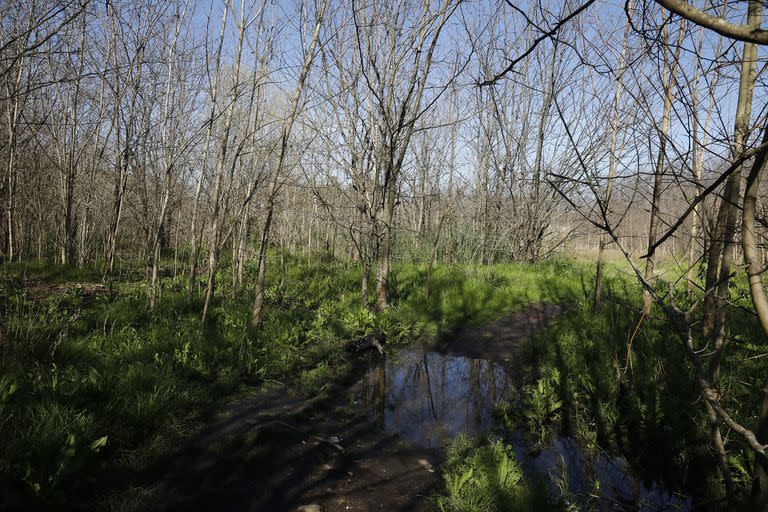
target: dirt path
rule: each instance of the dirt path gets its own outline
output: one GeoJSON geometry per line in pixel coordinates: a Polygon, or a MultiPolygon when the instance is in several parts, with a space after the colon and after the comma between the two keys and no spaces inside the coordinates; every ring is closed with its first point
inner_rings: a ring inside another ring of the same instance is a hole
{"type": "MultiPolygon", "coordinates": [[[[442,451],[416,447],[385,431],[360,407],[354,404],[354,386],[342,384],[326,395],[333,398],[309,400],[286,390],[256,391],[224,407],[205,430],[153,476],[154,498],[153,509],[167,510],[298,511],[314,512],[357,511],[428,511],[437,509],[430,498],[442,483],[438,466],[442,451]]],[[[521,342],[546,326],[563,309],[550,304],[537,304],[519,313],[480,328],[463,329],[437,347],[440,351],[501,362],[511,371],[515,371],[514,355],[521,342]]]]}
{"type": "Polygon", "coordinates": [[[183,510],[282,511],[305,510],[309,511],[433,510],[429,497],[439,480],[437,473],[432,467],[440,453],[407,445],[396,436],[387,434],[369,419],[365,411],[355,406],[337,405],[330,410],[319,410],[329,404],[317,404],[281,390],[265,392],[258,391],[225,408],[211,425],[182,452],[160,478],[161,483],[155,490],[160,510],[183,510]],[[300,509],[311,504],[321,508],[300,509]]]}
{"type": "Polygon", "coordinates": [[[520,360],[517,356],[521,343],[543,331],[550,322],[565,312],[566,306],[543,302],[531,305],[519,312],[502,318],[494,322],[478,327],[469,327],[456,331],[452,336],[447,337],[437,344],[435,348],[443,353],[493,361],[502,364],[509,376],[514,378],[520,374],[520,360]]]}

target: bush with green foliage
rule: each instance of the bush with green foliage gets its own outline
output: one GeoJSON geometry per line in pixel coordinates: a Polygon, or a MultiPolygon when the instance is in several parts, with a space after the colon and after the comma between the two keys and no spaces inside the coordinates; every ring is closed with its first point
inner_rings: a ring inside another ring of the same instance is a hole
{"type": "Polygon", "coordinates": [[[522,470],[516,460],[512,448],[499,440],[491,441],[473,439],[464,434],[459,434],[448,447],[444,467],[444,492],[435,500],[441,512],[487,512],[544,511],[557,509],[548,499],[546,487],[535,481],[531,483],[524,479],[522,470]]]}

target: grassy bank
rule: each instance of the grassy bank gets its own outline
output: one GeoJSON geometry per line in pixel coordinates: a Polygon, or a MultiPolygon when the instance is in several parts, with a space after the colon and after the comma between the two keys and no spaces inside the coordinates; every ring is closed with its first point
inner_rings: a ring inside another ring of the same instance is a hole
{"type": "MultiPolygon", "coordinates": [[[[514,401],[498,406],[500,438],[509,430],[524,431],[531,446],[550,444],[552,434],[572,436],[588,451],[605,450],[626,458],[635,473],[643,482],[660,482],[668,489],[691,497],[697,505],[716,510],[737,506],[724,501],[722,483],[712,452],[708,420],[681,342],[662,312],[657,309],[641,321],[641,290],[626,265],[611,265],[604,305],[595,312],[590,300],[589,281],[574,297],[569,309],[544,332],[523,345],[525,385],[514,401]]],[[[542,495],[535,482],[525,479],[508,446],[480,439],[470,442],[460,439],[447,451],[445,485],[438,503],[443,510],[458,511],[487,510],[510,511],[539,509],[530,504],[542,495]]],[[[735,305],[729,311],[730,320],[721,373],[724,407],[743,425],[756,425],[768,362],[764,358],[768,345],[753,313],[744,279],[737,279],[732,291],[735,305]]],[[[731,472],[745,499],[750,487],[754,454],[737,436],[724,428],[731,472]]],[[[549,496],[562,510],[575,503],[595,504],[594,495],[565,495],[560,498],[549,496]]],[[[576,265],[580,279],[589,279],[589,267],[576,265]]],[[[670,281],[680,275],[673,267],[662,272],[670,281]]],[[[555,483],[568,494],[568,481],[555,483]]],[[[669,281],[658,283],[666,289],[669,281]]],[[[706,364],[707,351],[701,351],[706,364]]]]}
{"type": "MultiPolygon", "coordinates": [[[[610,291],[604,305],[597,313],[587,301],[578,302],[544,333],[526,345],[524,355],[527,367],[533,371],[524,414],[528,429],[535,434],[554,422],[563,433],[623,455],[642,479],[661,481],[670,489],[679,490],[691,496],[698,502],[717,501],[723,491],[711,448],[708,419],[681,342],[662,312],[657,309],[641,321],[641,289],[628,275],[616,274],[609,284],[610,291]]],[[[729,312],[729,326],[721,373],[724,406],[742,425],[756,425],[767,365],[763,357],[768,347],[755,318],[746,291],[746,283],[738,280],[733,291],[736,305],[729,312]]],[[[728,442],[729,462],[736,485],[747,492],[750,486],[754,453],[735,435],[724,429],[728,442]]],[[[701,347],[704,363],[708,363],[706,347],[701,347]]]]}

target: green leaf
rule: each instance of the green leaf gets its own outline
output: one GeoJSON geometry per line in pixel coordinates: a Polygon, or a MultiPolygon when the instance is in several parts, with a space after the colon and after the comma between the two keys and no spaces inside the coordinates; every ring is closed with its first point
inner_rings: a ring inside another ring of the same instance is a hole
{"type": "Polygon", "coordinates": [[[98,452],[102,447],[106,446],[108,440],[108,436],[104,436],[99,438],[93,441],[90,445],[90,449],[95,452],[98,452]]]}

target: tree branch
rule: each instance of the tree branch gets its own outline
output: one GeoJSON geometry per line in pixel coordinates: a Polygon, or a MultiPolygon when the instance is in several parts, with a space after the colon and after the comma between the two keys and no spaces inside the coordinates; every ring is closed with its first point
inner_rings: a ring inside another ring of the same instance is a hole
{"type": "Polygon", "coordinates": [[[682,0],[655,0],[658,4],[672,12],[698,25],[709,29],[729,38],[761,45],[768,45],[768,30],[762,29],[758,25],[754,26],[731,23],[719,17],[711,15],[691,5],[687,2],[682,0]]]}

